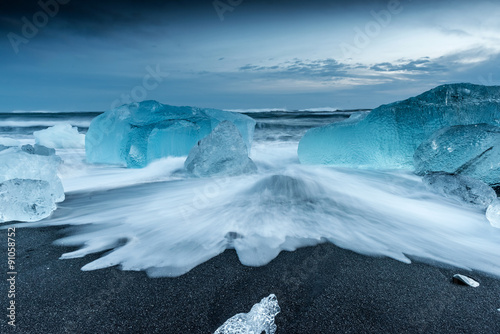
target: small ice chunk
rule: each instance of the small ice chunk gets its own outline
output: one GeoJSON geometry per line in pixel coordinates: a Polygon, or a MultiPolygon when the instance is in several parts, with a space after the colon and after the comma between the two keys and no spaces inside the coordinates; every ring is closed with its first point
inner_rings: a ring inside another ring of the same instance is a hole
{"type": "Polygon", "coordinates": [[[231,176],[256,172],[257,168],[254,163],[248,156],[247,147],[237,127],[232,123],[228,121],[223,121],[207,136],[199,141],[191,150],[185,162],[185,167],[187,171],[196,176],[201,177],[219,175],[229,175],[231,176]]]}
{"type": "Polygon", "coordinates": [[[63,186],[57,174],[58,168],[61,162],[60,158],[54,154],[54,150],[38,145],[33,146],[26,145],[21,148],[17,147],[9,147],[0,151],[0,222],[4,222],[13,220],[26,221],[37,221],[46,217],[56,208],[55,203],[63,201],[65,198],[63,186]]]}
{"type": "Polygon", "coordinates": [[[0,222],[15,221],[21,221],[30,222],[37,221],[49,216],[56,208],[56,195],[47,181],[24,179],[12,179],[0,183],[0,222]]]}
{"type": "Polygon", "coordinates": [[[275,334],[277,327],[274,321],[277,314],[281,311],[277,300],[276,295],[272,294],[267,297],[262,299],[259,303],[254,305],[249,313],[239,313],[229,319],[220,327],[216,330],[214,334],[260,334],[264,332],[267,334],[275,334]]]}
{"type": "Polygon", "coordinates": [[[486,213],[486,217],[490,223],[493,227],[500,228],[500,200],[498,199],[497,199],[491,203],[487,209],[486,213]]]}
{"type": "Polygon", "coordinates": [[[423,177],[423,182],[432,190],[444,196],[485,210],[497,197],[495,191],[489,186],[483,182],[464,175],[457,175],[441,172],[437,172],[435,173],[429,173],[423,177]]]}
{"type": "Polygon", "coordinates": [[[37,144],[52,148],[85,148],[85,135],[79,133],[77,127],[73,127],[67,123],[59,124],[40,131],[36,131],[32,134],[34,135],[36,144],[37,144]]]}
{"type": "Polygon", "coordinates": [[[467,175],[473,177],[491,185],[495,185],[499,182],[500,176],[500,127],[487,124],[474,124],[472,125],[460,125],[443,128],[435,132],[427,139],[421,143],[415,152],[414,157],[415,172],[420,175],[430,172],[440,171],[457,174],[467,175]]]}
{"type": "Polygon", "coordinates": [[[13,138],[0,137],[0,146],[20,146],[21,144],[18,140],[12,139],[13,138]]]}
{"type": "Polygon", "coordinates": [[[23,145],[21,148],[22,151],[28,153],[28,154],[44,156],[51,156],[55,155],[55,149],[36,144],[35,145],[31,145],[27,144],[29,145],[23,145]]]}
{"type": "Polygon", "coordinates": [[[454,283],[467,285],[476,288],[474,287],[478,287],[480,285],[478,282],[471,278],[464,275],[459,274],[455,274],[453,277],[453,281],[454,283]]]}

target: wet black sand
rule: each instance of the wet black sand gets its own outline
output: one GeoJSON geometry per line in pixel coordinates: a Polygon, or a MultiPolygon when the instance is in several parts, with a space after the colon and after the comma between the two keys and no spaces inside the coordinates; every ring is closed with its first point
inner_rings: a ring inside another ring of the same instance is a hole
{"type": "MultiPolygon", "coordinates": [[[[79,269],[97,256],[68,260],[58,260],[59,256],[70,249],[52,245],[53,241],[63,235],[60,227],[37,229],[17,229],[16,330],[7,325],[7,284],[2,283],[1,298],[3,312],[0,333],[211,333],[228,318],[239,312],[248,312],[252,305],[271,293],[276,294],[282,310],[276,319],[279,334],[306,333],[500,333],[500,280],[479,274],[451,268],[443,269],[419,263],[409,265],[385,258],[366,257],[328,244],[300,249],[294,252],[283,252],[267,266],[256,268],[246,267],[240,264],[234,251],[227,251],[178,278],[149,278],[142,272],[125,272],[112,268],[85,273],[79,269]],[[451,283],[453,273],[469,274],[481,283],[480,287],[472,288],[451,283]]],[[[0,230],[4,257],[0,268],[6,277],[7,245],[6,230],[0,230]]]]}

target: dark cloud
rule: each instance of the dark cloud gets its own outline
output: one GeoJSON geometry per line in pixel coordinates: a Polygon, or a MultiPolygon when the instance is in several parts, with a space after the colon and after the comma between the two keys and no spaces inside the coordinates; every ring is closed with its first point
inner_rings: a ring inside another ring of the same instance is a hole
{"type": "MultiPolygon", "coordinates": [[[[73,32],[77,31],[90,34],[97,34],[112,29],[129,27],[144,23],[157,24],[165,24],[169,20],[193,17],[198,16],[199,11],[203,10],[212,13],[213,9],[212,1],[186,1],[176,0],[172,1],[156,0],[147,0],[141,1],[125,0],[121,1],[117,0],[101,1],[90,0],[86,1],[76,0],[58,0],[65,4],[58,4],[57,14],[50,18],[51,26],[73,32]]],[[[17,0],[15,1],[2,1],[0,5],[0,29],[4,31],[19,30],[23,24],[22,18],[26,17],[30,22],[37,12],[44,11],[40,3],[51,4],[48,8],[54,8],[53,3],[57,0],[42,0],[38,1],[28,0],[17,0]]]]}
{"type": "Polygon", "coordinates": [[[490,64],[498,64],[499,53],[482,48],[478,48],[457,52],[436,58],[425,57],[417,59],[403,59],[393,62],[383,62],[370,65],[358,64],[346,64],[333,59],[313,60],[315,61],[295,59],[275,65],[268,65],[264,66],[251,64],[244,65],[238,69],[240,73],[248,74],[266,80],[284,79],[295,80],[305,80],[329,82],[333,82],[340,78],[346,78],[370,80],[378,80],[382,82],[412,82],[419,79],[424,81],[448,78],[451,82],[456,81],[493,82],[495,78],[500,78],[500,64],[493,68],[490,64]],[[480,71],[484,73],[471,76],[474,71],[480,71]]]}
{"type": "Polygon", "coordinates": [[[314,78],[343,77],[347,75],[347,70],[351,68],[351,66],[340,63],[334,59],[314,60],[315,61],[294,59],[281,64],[270,66],[260,66],[248,64],[239,68],[240,71],[260,72],[273,77],[277,77],[300,78],[298,77],[314,78]]]}
{"type": "MultiPolygon", "coordinates": [[[[213,0],[109,0],[58,0],[65,3],[60,6],[60,10],[56,16],[51,19],[51,25],[61,29],[89,34],[98,34],[108,30],[148,23],[152,25],[165,24],[170,20],[183,21],[195,21],[203,17],[217,20],[218,16],[213,0]]],[[[308,1],[298,0],[243,0],[239,2],[235,0],[216,0],[233,8],[240,7],[245,8],[245,15],[260,16],[265,13],[274,15],[277,19],[282,18],[292,12],[302,15],[309,15],[313,12],[329,12],[333,15],[349,12],[370,12],[387,6],[388,0],[312,0],[308,1]],[[237,3],[236,7],[230,4],[237,3]]],[[[22,25],[21,17],[32,18],[34,14],[41,10],[40,2],[49,3],[57,0],[2,0],[0,4],[0,30],[7,31],[18,30],[22,25]]],[[[418,5],[430,3],[430,0],[421,0],[418,5]]],[[[436,1],[432,3],[445,2],[449,1],[436,1]]],[[[410,0],[399,0],[403,3],[410,0]]]]}
{"type": "Polygon", "coordinates": [[[427,57],[416,60],[405,61],[400,63],[391,63],[387,62],[381,63],[376,64],[370,67],[371,70],[379,72],[405,72],[409,73],[414,72],[422,72],[435,73],[444,71],[447,69],[444,65],[432,61],[427,57]]]}

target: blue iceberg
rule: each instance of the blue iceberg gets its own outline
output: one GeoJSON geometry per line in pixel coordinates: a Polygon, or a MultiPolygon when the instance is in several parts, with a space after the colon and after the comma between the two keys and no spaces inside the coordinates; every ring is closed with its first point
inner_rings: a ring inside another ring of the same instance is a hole
{"type": "Polygon", "coordinates": [[[414,157],[415,173],[422,175],[431,172],[444,172],[470,176],[493,186],[500,186],[500,127],[487,124],[479,124],[475,125],[463,125],[448,127],[438,130],[420,145],[415,152],[414,157]]]}
{"type": "Polygon", "coordinates": [[[151,161],[169,156],[186,156],[192,148],[198,141],[206,136],[222,121],[230,121],[237,127],[243,138],[249,152],[256,122],[246,115],[215,109],[205,109],[185,106],[181,107],[167,105],[154,101],[145,101],[121,106],[106,112],[93,119],[85,138],[86,158],[89,163],[115,164],[135,168],[145,167],[151,161]]]}
{"type": "Polygon", "coordinates": [[[322,164],[352,167],[387,169],[399,168],[413,169],[413,156],[415,151],[420,144],[437,130],[447,126],[476,124],[483,123],[500,126],[500,86],[485,86],[469,84],[450,84],[437,87],[418,96],[402,101],[380,106],[372,111],[364,118],[335,123],[322,127],[310,129],[304,136],[299,143],[298,153],[301,163],[312,164],[322,164]]]}
{"type": "Polygon", "coordinates": [[[228,121],[223,121],[207,136],[198,142],[191,150],[184,164],[187,171],[194,176],[200,177],[221,175],[234,176],[256,172],[257,168],[254,163],[248,156],[248,151],[244,141],[236,126],[232,123],[228,121]]]}

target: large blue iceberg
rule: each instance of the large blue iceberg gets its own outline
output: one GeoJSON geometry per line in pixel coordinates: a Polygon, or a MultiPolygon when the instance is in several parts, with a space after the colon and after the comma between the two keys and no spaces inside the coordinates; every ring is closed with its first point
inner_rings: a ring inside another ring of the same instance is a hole
{"type": "Polygon", "coordinates": [[[92,121],[85,139],[87,161],[93,163],[114,164],[137,168],[143,167],[154,160],[169,156],[185,156],[198,141],[209,134],[221,121],[230,121],[237,127],[243,138],[249,152],[255,126],[255,121],[246,115],[215,109],[206,109],[191,107],[179,107],[162,104],[156,101],[145,101],[121,106],[101,114],[92,121]]]}
{"type": "Polygon", "coordinates": [[[467,125],[483,123],[500,126],[500,86],[485,86],[469,84],[450,84],[437,87],[418,96],[402,101],[380,106],[372,111],[364,118],[335,123],[322,127],[309,130],[300,141],[298,151],[300,162],[308,164],[323,164],[352,167],[393,169],[398,168],[413,169],[413,156],[415,151],[420,144],[437,130],[444,127],[456,125],[467,125]]]}

